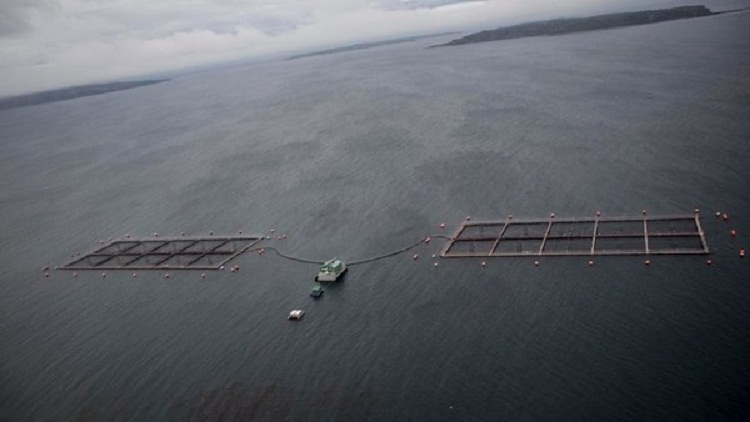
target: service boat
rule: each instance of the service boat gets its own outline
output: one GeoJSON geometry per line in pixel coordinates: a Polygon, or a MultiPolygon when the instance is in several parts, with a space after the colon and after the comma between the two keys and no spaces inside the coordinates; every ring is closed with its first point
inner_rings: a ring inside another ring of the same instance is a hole
{"type": "Polygon", "coordinates": [[[321,266],[318,274],[315,279],[317,281],[335,281],[347,271],[347,268],[344,262],[334,257],[334,258],[326,262],[321,266]]]}
{"type": "Polygon", "coordinates": [[[310,294],[311,296],[316,298],[320,297],[324,293],[324,289],[319,285],[315,285],[312,289],[310,294]]]}

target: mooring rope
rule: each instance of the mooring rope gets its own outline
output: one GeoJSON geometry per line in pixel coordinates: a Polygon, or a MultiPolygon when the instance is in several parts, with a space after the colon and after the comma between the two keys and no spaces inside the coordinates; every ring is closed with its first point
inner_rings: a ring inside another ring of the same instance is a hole
{"type": "MultiPolygon", "coordinates": [[[[422,244],[428,244],[427,238],[440,238],[450,240],[450,236],[439,235],[435,235],[421,239],[415,243],[391,252],[360,260],[347,263],[347,266],[353,266],[373,262],[402,254],[422,244]]],[[[253,252],[269,250],[274,252],[278,256],[290,260],[303,263],[316,264],[323,264],[326,260],[316,260],[303,258],[290,255],[283,252],[277,248],[272,246],[265,247],[257,247],[249,250],[253,252]]]]}

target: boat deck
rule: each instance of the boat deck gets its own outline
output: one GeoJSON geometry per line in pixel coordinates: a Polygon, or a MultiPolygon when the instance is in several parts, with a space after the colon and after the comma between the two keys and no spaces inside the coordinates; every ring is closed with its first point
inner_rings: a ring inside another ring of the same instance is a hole
{"type": "Polygon", "coordinates": [[[531,256],[586,256],[609,255],[684,255],[709,253],[699,215],[662,216],[614,217],[555,218],[553,214],[548,219],[518,220],[509,217],[504,221],[463,222],[441,252],[441,257],[508,257],[531,256]]]}
{"type": "Polygon", "coordinates": [[[234,258],[245,252],[263,239],[259,236],[224,236],[188,237],[161,238],[157,237],[138,239],[121,239],[105,243],[99,248],[91,252],[75,257],[67,263],[58,269],[71,270],[214,270],[219,269],[234,258]]]}

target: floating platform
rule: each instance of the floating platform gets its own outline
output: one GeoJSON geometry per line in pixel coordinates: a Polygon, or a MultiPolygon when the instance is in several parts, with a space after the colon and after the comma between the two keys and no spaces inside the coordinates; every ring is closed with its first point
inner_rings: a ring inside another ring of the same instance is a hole
{"type": "Polygon", "coordinates": [[[503,221],[465,222],[460,226],[441,252],[441,257],[509,257],[532,256],[586,256],[609,255],[682,255],[709,254],[699,215],[658,216],[620,217],[555,218],[554,214],[547,219],[527,220],[516,220],[510,217],[503,221]]]}
{"type": "Polygon", "coordinates": [[[213,270],[219,269],[230,261],[251,248],[264,238],[257,236],[224,236],[188,237],[163,238],[124,239],[107,242],[97,250],[76,257],[71,261],[57,268],[65,270],[213,270]]]}

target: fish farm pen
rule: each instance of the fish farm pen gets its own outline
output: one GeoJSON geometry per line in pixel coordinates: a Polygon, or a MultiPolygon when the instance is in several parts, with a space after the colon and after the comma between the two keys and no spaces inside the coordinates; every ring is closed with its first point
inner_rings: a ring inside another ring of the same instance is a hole
{"type": "Polygon", "coordinates": [[[709,251],[700,222],[699,214],[674,216],[647,216],[645,212],[640,217],[600,217],[556,219],[553,213],[548,219],[524,220],[514,220],[512,216],[503,221],[465,222],[460,226],[442,251],[441,257],[509,257],[532,256],[673,255],[708,254],[709,251]]]}
{"type": "MultiPolygon", "coordinates": [[[[546,219],[519,220],[510,216],[504,221],[463,221],[453,236],[435,235],[431,237],[446,239],[446,244],[439,255],[446,258],[463,257],[582,256],[669,255],[703,255],[709,253],[698,211],[693,215],[663,216],[649,216],[645,212],[640,217],[601,217],[598,212],[594,217],[556,219],[553,213],[546,219]]],[[[161,238],[157,236],[139,239],[125,238],[107,242],[102,241],[100,247],[92,252],[72,255],[69,262],[56,268],[62,270],[220,270],[229,262],[263,241],[265,236],[206,236],[161,238]]],[[[400,249],[348,264],[356,265],[399,255],[430,241],[429,237],[400,249]]],[[[305,259],[286,254],[272,246],[258,247],[259,252],[272,251],[282,258],[304,263],[321,264],[322,260],[305,259]]]]}
{"type": "Polygon", "coordinates": [[[77,256],[71,261],[58,268],[64,270],[161,270],[165,269],[176,270],[216,270],[246,251],[262,240],[261,236],[211,236],[207,237],[148,238],[136,240],[128,239],[105,242],[103,246],[92,252],[77,256]]]}

